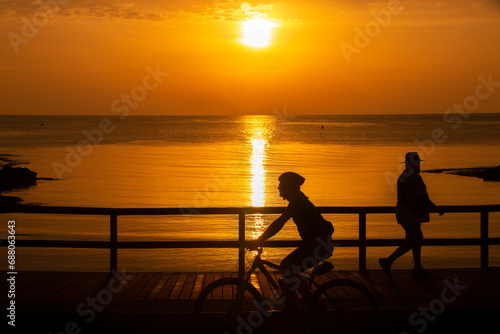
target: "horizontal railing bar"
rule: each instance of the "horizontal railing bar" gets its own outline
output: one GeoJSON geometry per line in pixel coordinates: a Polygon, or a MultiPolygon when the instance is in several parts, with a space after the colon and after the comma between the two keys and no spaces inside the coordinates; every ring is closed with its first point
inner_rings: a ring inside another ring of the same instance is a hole
{"type": "MultiPolygon", "coordinates": [[[[260,213],[267,214],[281,214],[286,207],[232,207],[210,208],[113,208],[79,207],[47,206],[21,205],[12,205],[10,206],[0,206],[0,213],[34,213],[57,214],[107,215],[188,215],[235,214],[243,213],[248,214],[260,213]]],[[[348,214],[371,213],[395,213],[395,206],[353,206],[351,207],[317,207],[321,212],[327,214],[348,214]]],[[[440,206],[446,212],[457,212],[461,213],[468,212],[479,212],[483,211],[494,212],[500,211],[500,205],[467,205],[465,206],[440,206]]]]}
{"type": "MultiPolygon", "coordinates": [[[[212,241],[127,241],[117,242],[118,249],[157,248],[235,248],[239,247],[239,241],[225,241],[216,240],[212,241]]],[[[16,246],[23,247],[85,248],[101,248],[106,249],[110,247],[110,241],[75,241],[53,240],[16,240],[16,246]]],[[[481,238],[454,238],[440,239],[432,238],[430,239],[424,239],[423,244],[427,246],[481,245],[481,238]]],[[[366,245],[372,247],[398,246],[405,240],[401,239],[366,239],[366,245]]],[[[297,247],[303,242],[299,240],[276,240],[263,242],[263,247],[297,247]]],[[[337,247],[359,247],[359,240],[353,239],[344,239],[342,240],[332,240],[337,247]]],[[[500,245],[500,238],[488,238],[488,245],[500,245]]],[[[7,246],[7,240],[1,240],[1,246],[7,246]]]]}
{"type": "MultiPolygon", "coordinates": [[[[61,240],[24,240],[16,239],[15,247],[31,247],[64,248],[98,248],[109,249],[110,245],[110,241],[83,241],[61,240]]],[[[1,246],[7,246],[6,240],[1,240],[1,246]]]]}

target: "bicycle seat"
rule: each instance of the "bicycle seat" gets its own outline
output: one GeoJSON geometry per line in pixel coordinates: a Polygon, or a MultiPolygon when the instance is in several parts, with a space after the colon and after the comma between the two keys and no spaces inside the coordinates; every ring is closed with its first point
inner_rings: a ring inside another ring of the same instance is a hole
{"type": "Polygon", "coordinates": [[[325,274],[334,268],[334,265],[330,262],[325,261],[317,267],[317,269],[313,272],[317,275],[321,275],[325,274]]]}

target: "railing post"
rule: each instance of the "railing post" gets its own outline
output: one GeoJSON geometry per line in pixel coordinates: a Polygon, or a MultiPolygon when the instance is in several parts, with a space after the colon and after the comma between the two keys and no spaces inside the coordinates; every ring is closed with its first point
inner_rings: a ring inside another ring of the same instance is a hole
{"type": "Polygon", "coordinates": [[[481,211],[480,231],[481,247],[480,254],[481,268],[484,269],[488,269],[489,265],[489,226],[488,211],[481,211]]]}
{"type": "Polygon", "coordinates": [[[110,272],[116,272],[117,270],[117,256],[118,258],[117,252],[118,254],[117,247],[117,215],[115,214],[111,214],[110,217],[110,272]]]}
{"type": "Polygon", "coordinates": [[[245,213],[240,211],[239,216],[239,254],[238,259],[239,257],[238,275],[240,279],[243,279],[245,275],[245,221],[245,213]]]}
{"type": "Polygon", "coordinates": [[[366,271],[366,212],[360,212],[359,215],[359,270],[362,271],[366,271]]]}

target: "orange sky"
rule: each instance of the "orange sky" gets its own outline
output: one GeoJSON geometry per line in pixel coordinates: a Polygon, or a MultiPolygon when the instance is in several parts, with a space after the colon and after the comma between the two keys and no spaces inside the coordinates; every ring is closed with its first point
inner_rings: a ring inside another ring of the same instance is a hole
{"type": "Polygon", "coordinates": [[[127,104],[131,115],[244,114],[273,114],[272,109],[286,106],[289,114],[370,114],[393,113],[441,113],[474,94],[481,76],[499,82],[487,99],[481,100],[475,112],[500,112],[500,1],[435,0],[343,1],[328,0],[256,1],[213,1],[175,0],[107,1],[68,0],[22,1],[0,0],[0,74],[1,114],[112,114],[127,104]],[[268,47],[254,48],[241,43],[241,22],[256,18],[265,19],[280,25],[272,29],[272,42],[268,47]],[[156,82],[152,74],[155,70],[161,72],[156,82]],[[44,10],[41,3],[49,5],[44,10]]]}

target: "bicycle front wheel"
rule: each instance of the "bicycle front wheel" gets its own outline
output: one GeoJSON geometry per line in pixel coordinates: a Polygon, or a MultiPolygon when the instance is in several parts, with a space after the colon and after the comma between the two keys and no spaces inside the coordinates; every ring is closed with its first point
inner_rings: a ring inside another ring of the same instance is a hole
{"type": "Polygon", "coordinates": [[[248,326],[247,318],[249,313],[256,312],[262,312],[259,308],[263,301],[263,297],[257,289],[249,283],[237,278],[227,277],[217,280],[206,286],[201,292],[195,304],[195,315],[198,323],[204,330],[211,329],[216,332],[223,330],[230,332],[242,326],[248,326]]]}
{"type": "Polygon", "coordinates": [[[362,284],[356,281],[348,279],[334,279],[323,284],[314,292],[308,309],[310,318],[315,324],[324,328],[328,328],[343,329],[350,332],[358,330],[363,331],[371,328],[377,323],[378,315],[378,305],[372,293],[362,284]]]}

